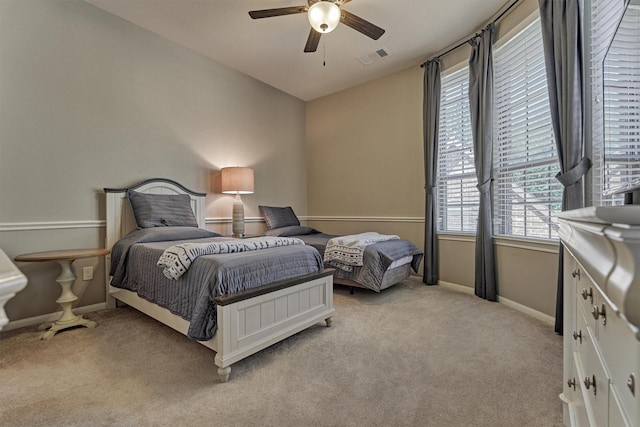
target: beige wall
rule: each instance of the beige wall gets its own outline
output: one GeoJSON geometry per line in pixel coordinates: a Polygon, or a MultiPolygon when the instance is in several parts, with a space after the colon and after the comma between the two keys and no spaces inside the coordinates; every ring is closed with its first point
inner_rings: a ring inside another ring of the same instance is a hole
{"type": "Polygon", "coordinates": [[[526,306],[555,318],[555,310],[558,270],[558,256],[557,247],[551,247],[540,250],[534,250],[496,244],[497,276],[500,298],[504,298],[526,306]]]}
{"type": "MultiPolygon", "coordinates": [[[[306,181],[305,106],[304,102],[217,63],[78,0],[0,0],[0,130],[0,245],[10,257],[26,252],[83,247],[98,247],[104,245],[104,204],[102,187],[123,187],[145,178],[162,176],[173,179],[197,191],[207,192],[207,218],[230,218],[233,197],[212,192],[211,172],[232,164],[255,168],[255,194],[244,196],[247,217],[259,217],[258,204],[291,204],[300,215],[306,214],[306,181]]],[[[54,280],[58,271],[56,263],[20,264],[29,279],[28,287],[8,303],[6,309],[11,321],[55,312],[60,291],[54,280]]],[[[104,302],[103,260],[82,260],[76,266],[96,265],[93,282],[77,282],[81,306],[104,302]]],[[[230,223],[212,223],[209,228],[230,232],[230,223]]],[[[262,223],[249,223],[248,232],[262,228],[262,223]]]]}
{"type": "MultiPolygon", "coordinates": [[[[307,115],[308,211],[311,218],[323,224],[312,223],[330,233],[375,228],[395,229],[398,225],[382,226],[388,219],[405,218],[421,218],[424,207],[421,101],[421,86],[422,76],[420,67],[412,68],[339,93],[318,99],[307,103],[307,115]],[[379,224],[358,224],[357,218],[370,219],[381,216],[379,224]],[[345,224],[332,220],[338,217],[351,217],[351,221],[345,224]]],[[[422,246],[423,224],[402,230],[401,235],[422,246]]]]}
{"type": "MultiPolygon", "coordinates": [[[[313,220],[309,224],[330,233],[346,233],[370,230],[398,234],[423,247],[423,224],[416,219],[424,215],[424,190],[422,114],[423,70],[417,65],[411,68],[357,87],[309,102],[307,106],[308,178],[308,214],[313,220]]],[[[551,316],[555,314],[557,263],[557,246],[526,244],[522,245],[502,244],[495,246],[499,292],[501,297],[551,316]]],[[[472,237],[441,236],[439,241],[440,255],[440,280],[470,288],[474,288],[474,242],[472,237]]],[[[506,34],[537,9],[536,0],[525,0],[499,25],[499,35],[506,34]]],[[[464,46],[443,59],[443,67],[447,68],[468,60],[469,50],[464,46]]]]}
{"type": "MultiPolygon", "coordinates": [[[[520,304],[551,317],[555,317],[555,308],[558,267],[558,245],[553,243],[549,244],[543,244],[532,242],[521,242],[497,237],[495,241],[496,274],[497,278],[499,298],[520,304]]],[[[475,240],[473,236],[446,235],[440,235],[439,243],[440,257],[440,280],[451,284],[460,285],[470,288],[469,293],[474,289],[475,265],[474,259],[475,247],[475,240]]]]}

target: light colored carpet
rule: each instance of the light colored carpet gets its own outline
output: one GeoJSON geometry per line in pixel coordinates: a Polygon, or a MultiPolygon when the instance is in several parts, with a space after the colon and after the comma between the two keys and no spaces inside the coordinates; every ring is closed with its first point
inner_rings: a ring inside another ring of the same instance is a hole
{"type": "Polygon", "coordinates": [[[378,294],[358,289],[352,296],[345,287],[336,286],[334,300],[337,311],[332,326],[317,325],[233,365],[229,383],[218,384],[212,351],[128,307],[89,314],[99,327],[67,330],[48,341],[39,340],[41,334],[35,327],[3,332],[0,336],[0,426],[110,425],[233,426],[534,426],[562,426],[562,407],[558,396],[562,389],[562,340],[550,326],[507,307],[464,294],[408,280],[378,294]]]}

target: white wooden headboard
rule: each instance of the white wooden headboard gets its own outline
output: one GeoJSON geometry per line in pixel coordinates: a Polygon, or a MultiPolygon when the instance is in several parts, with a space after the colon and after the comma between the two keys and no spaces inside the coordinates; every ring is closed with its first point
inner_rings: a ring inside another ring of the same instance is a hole
{"type": "Polygon", "coordinates": [[[107,214],[107,229],[105,247],[111,249],[114,243],[132,231],[136,229],[136,221],[133,215],[133,211],[127,197],[127,190],[131,189],[140,193],[157,194],[188,194],[191,198],[191,207],[198,223],[198,227],[205,228],[205,204],[204,204],[206,193],[199,193],[191,190],[172,180],[164,178],[151,178],[126,188],[105,188],[104,191],[107,196],[106,204],[107,214]]]}
{"type": "MultiPolygon", "coordinates": [[[[126,188],[103,188],[106,195],[106,225],[105,248],[111,249],[114,243],[136,228],[136,223],[133,212],[127,197],[127,190],[131,189],[141,193],[174,195],[175,194],[188,194],[191,199],[191,205],[200,228],[205,228],[205,201],[206,193],[199,193],[188,189],[175,181],[164,178],[152,178],[138,183],[126,188]]],[[[105,257],[107,300],[108,306],[112,306],[114,302],[109,300],[110,286],[110,273],[111,255],[105,257]]]]}
{"type": "Polygon", "coordinates": [[[106,195],[106,236],[105,247],[110,249],[116,241],[120,239],[130,232],[136,229],[136,224],[131,207],[126,194],[127,190],[131,189],[141,193],[156,194],[166,194],[170,195],[179,194],[188,194],[191,199],[191,205],[200,228],[205,228],[205,201],[206,193],[199,193],[188,189],[173,180],[162,178],[152,178],[135,184],[130,187],[117,189],[111,188],[103,188],[106,195]]]}

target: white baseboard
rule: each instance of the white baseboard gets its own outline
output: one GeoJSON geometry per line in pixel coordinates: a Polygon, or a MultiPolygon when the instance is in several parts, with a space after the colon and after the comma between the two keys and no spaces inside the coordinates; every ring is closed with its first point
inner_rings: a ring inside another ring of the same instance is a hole
{"type": "Polygon", "coordinates": [[[470,287],[457,284],[440,280],[439,279],[438,284],[438,285],[443,287],[449,289],[471,295],[475,294],[474,293],[474,289],[470,287]]]}
{"type": "MultiPolygon", "coordinates": [[[[52,313],[34,317],[11,321],[2,329],[5,331],[46,323],[56,321],[62,315],[62,311],[52,313]]],[[[74,308],[73,312],[78,315],[94,312],[100,310],[106,309],[106,303],[100,303],[96,304],[74,308]]]]}
{"type": "Polygon", "coordinates": [[[503,304],[514,309],[529,315],[551,326],[555,326],[555,318],[516,302],[503,297],[498,296],[498,302],[503,304]]]}
{"type": "MultiPolygon", "coordinates": [[[[555,318],[524,305],[503,297],[498,296],[498,302],[537,319],[547,324],[554,326],[555,324],[555,318]]],[[[442,286],[442,287],[467,294],[474,295],[474,288],[444,281],[438,281],[438,285],[442,286]]]]}

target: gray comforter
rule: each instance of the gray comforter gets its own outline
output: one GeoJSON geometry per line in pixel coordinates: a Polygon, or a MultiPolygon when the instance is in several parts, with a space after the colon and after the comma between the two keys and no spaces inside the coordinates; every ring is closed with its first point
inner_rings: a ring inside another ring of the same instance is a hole
{"type": "MultiPolygon", "coordinates": [[[[423,251],[408,240],[397,239],[379,242],[369,245],[365,248],[362,267],[355,267],[349,272],[336,267],[334,277],[346,279],[354,281],[377,292],[381,290],[382,283],[384,274],[393,262],[407,256],[412,256],[411,268],[417,273],[423,257],[423,251]]],[[[299,227],[291,226],[268,231],[267,235],[296,237],[302,240],[308,245],[315,247],[323,257],[328,240],[336,236],[323,233],[309,227],[299,227]]],[[[325,267],[333,267],[329,261],[325,267]]]]}
{"type": "Polygon", "coordinates": [[[180,242],[204,242],[225,239],[214,233],[187,227],[172,227],[138,230],[133,232],[115,244],[112,250],[111,285],[136,292],[139,296],[168,309],[173,313],[190,322],[187,336],[196,340],[208,340],[212,338],[217,326],[214,297],[245,290],[302,275],[320,271],[323,267],[322,257],[314,247],[305,245],[288,246],[248,252],[202,256],[197,258],[186,273],[177,280],[169,280],[156,264],[165,249],[180,242]]]}

